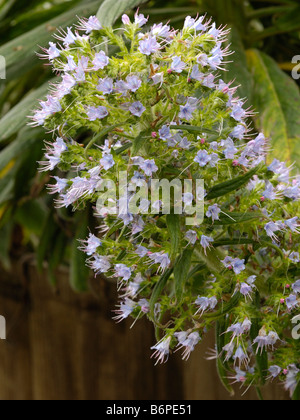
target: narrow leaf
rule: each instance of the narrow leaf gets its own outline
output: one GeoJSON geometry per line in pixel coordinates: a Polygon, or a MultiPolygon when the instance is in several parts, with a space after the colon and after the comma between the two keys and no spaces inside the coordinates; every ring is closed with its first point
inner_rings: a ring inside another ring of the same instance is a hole
{"type": "Polygon", "coordinates": [[[190,269],[192,256],[193,254],[193,250],[188,249],[186,250],[185,250],[177,261],[174,268],[175,288],[175,292],[178,303],[179,302],[181,301],[186,281],[188,277],[190,269]]]}
{"type": "Polygon", "coordinates": [[[165,288],[168,281],[173,272],[173,268],[170,268],[164,273],[158,282],[155,286],[150,300],[150,314],[152,319],[154,319],[154,315],[155,305],[156,304],[164,289],[165,288]]]}
{"type": "Polygon", "coordinates": [[[170,237],[171,249],[170,257],[172,262],[174,262],[177,256],[180,251],[181,233],[180,226],[180,217],[179,215],[171,214],[172,215],[167,215],[167,226],[170,237]]]}

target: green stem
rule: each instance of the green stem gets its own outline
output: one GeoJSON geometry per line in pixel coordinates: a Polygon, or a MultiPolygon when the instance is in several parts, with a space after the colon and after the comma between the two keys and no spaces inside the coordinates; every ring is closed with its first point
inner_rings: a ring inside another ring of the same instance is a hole
{"type": "Polygon", "coordinates": [[[120,126],[122,124],[120,124],[116,125],[110,126],[104,129],[93,138],[88,144],[85,149],[85,157],[88,158],[87,152],[93,145],[99,141],[101,141],[108,133],[112,131],[116,128],[120,126]]]}

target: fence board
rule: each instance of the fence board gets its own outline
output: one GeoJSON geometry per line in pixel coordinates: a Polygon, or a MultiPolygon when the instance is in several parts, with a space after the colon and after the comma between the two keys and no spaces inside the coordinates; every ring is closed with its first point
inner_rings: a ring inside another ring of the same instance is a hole
{"type": "MultiPolygon", "coordinates": [[[[213,336],[208,337],[187,363],[181,361],[179,353],[172,356],[167,364],[155,367],[151,358],[150,348],[155,342],[152,325],[146,320],[138,321],[134,328],[130,329],[130,321],[116,325],[112,319],[112,312],[117,300],[115,285],[98,279],[92,281],[94,294],[78,295],[70,290],[68,282],[68,273],[63,271],[58,272],[58,286],[55,291],[47,282],[45,272],[40,275],[32,264],[24,267],[15,265],[15,272],[8,275],[0,271],[0,312],[7,318],[8,334],[7,341],[0,341],[0,400],[76,400],[129,399],[140,400],[157,399],[184,400],[189,399],[210,400],[229,399],[228,395],[219,382],[214,362],[204,360],[207,347],[213,347],[213,336]]],[[[264,391],[266,399],[285,399],[286,395],[281,388],[275,386],[264,391]]],[[[242,398],[246,400],[256,399],[255,393],[251,392],[242,398]]],[[[234,399],[242,399],[238,391],[234,399]]]]}

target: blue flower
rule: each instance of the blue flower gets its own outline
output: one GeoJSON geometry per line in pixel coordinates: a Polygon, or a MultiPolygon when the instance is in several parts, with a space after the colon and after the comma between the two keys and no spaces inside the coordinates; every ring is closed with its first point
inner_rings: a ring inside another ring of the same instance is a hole
{"type": "Polygon", "coordinates": [[[142,82],[138,77],[133,75],[134,76],[128,76],[126,80],[127,82],[127,87],[130,91],[135,92],[141,87],[142,83],[142,82]]]}
{"type": "Polygon", "coordinates": [[[177,57],[173,57],[173,60],[171,66],[171,70],[177,73],[182,73],[182,72],[186,67],[186,63],[182,61],[180,56],[175,56],[177,57]]]}
{"type": "Polygon", "coordinates": [[[94,121],[98,119],[102,119],[108,116],[109,114],[108,110],[103,106],[98,107],[90,106],[87,112],[88,117],[90,121],[94,121]]]}
{"type": "Polygon", "coordinates": [[[180,110],[179,117],[188,121],[189,121],[193,118],[193,114],[196,110],[197,109],[198,101],[196,98],[190,97],[187,99],[187,103],[183,106],[180,106],[180,110]]]}
{"type": "Polygon", "coordinates": [[[141,116],[146,110],[146,109],[140,101],[134,103],[130,106],[129,110],[132,114],[138,117],[142,117],[141,116]]]}
{"type": "Polygon", "coordinates": [[[165,141],[169,140],[172,136],[170,129],[167,125],[164,125],[159,131],[159,135],[161,139],[165,141]]]}
{"type": "Polygon", "coordinates": [[[211,158],[207,151],[206,150],[202,150],[198,152],[196,158],[195,157],[194,162],[198,163],[201,166],[199,167],[204,167],[210,162],[211,158]]]}
{"type": "Polygon", "coordinates": [[[113,93],[114,88],[113,83],[113,79],[109,78],[105,78],[103,79],[99,79],[99,82],[97,86],[97,89],[104,94],[109,94],[113,93]]]}
{"type": "Polygon", "coordinates": [[[115,164],[115,162],[112,155],[111,154],[107,154],[103,156],[103,157],[100,161],[101,165],[103,166],[104,170],[108,170],[114,166],[115,164]]]}
{"type": "Polygon", "coordinates": [[[156,37],[151,37],[140,41],[139,44],[139,51],[143,54],[149,56],[153,53],[157,52],[159,50],[160,46],[160,45],[157,41],[156,37]]]}
{"type": "Polygon", "coordinates": [[[205,77],[203,73],[200,72],[199,67],[198,65],[194,65],[190,76],[191,78],[192,79],[202,82],[204,78],[205,77]]]}
{"type": "Polygon", "coordinates": [[[103,51],[99,51],[101,52],[95,54],[95,57],[92,63],[94,66],[94,70],[104,69],[109,63],[109,59],[103,51]]]}
{"type": "Polygon", "coordinates": [[[206,214],[207,217],[212,218],[213,221],[218,220],[219,220],[219,215],[221,211],[221,210],[217,204],[214,204],[208,208],[208,210],[206,214]]]}
{"type": "Polygon", "coordinates": [[[143,170],[146,175],[150,177],[154,173],[158,171],[158,167],[156,165],[154,160],[153,159],[151,160],[146,160],[142,163],[139,166],[141,170],[143,170]]]}
{"type": "Polygon", "coordinates": [[[210,237],[208,237],[204,235],[202,235],[201,238],[200,243],[203,248],[204,248],[205,253],[206,255],[206,249],[209,248],[214,241],[214,239],[210,237]]]}

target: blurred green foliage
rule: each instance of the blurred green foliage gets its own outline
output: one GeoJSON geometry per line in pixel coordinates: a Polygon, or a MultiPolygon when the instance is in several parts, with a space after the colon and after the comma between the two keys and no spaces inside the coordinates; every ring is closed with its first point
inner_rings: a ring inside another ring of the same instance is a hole
{"type": "Polygon", "coordinates": [[[176,28],[181,26],[186,16],[206,13],[221,25],[229,25],[232,29],[230,41],[232,50],[236,51],[224,77],[228,81],[233,80],[240,86],[239,93],[242,98],[248,98],[247,104],[258,112],[252,123],[256,130],[263,130],[271,139],[271,155],[300,165],[300,152],[298,147],[300,136],[300,94],[298,85],[291,77],[291,72],[295,64],[291,63],[293,57],[300,54],[300,5],[298,0],[170,0],[154,0],[148,1],[124,0],[0,0],[0,54],[6,58],[7,79],[0,82],[0,260],[6,269],[10,268],[12,258],[18,257],[25,252],[35,253],[40,269],[47,260],[50,281],[55,284],[55,270],[60,263],[71,263],[71,286],[78,291],[86,290],[88,271],[82,267],[82,257],[77,249],[77,239],[85,236],[88,222],[92,228],[91,210],[82,217],[74,216],[69,210],[54,210],[53,199],[46,194],[45,187],[50,180],[48,175],[39,175],[37,161],[43,157],[44,141],[47,137],[42,129],[29,127],[27,117],[37,105],[37,100],[46,96],[49,81],[56,77],[47,65],[39,60],[36,55],[40,46],[46,46],[58,28],[70,26],[77,21],[77,16],[89,16],[97,13],[99,9],[103,19],[112,21],[126,10],[143,3],[142,12],[150,16],[150,24],[159,21],[170,22],[176,28]]]}

